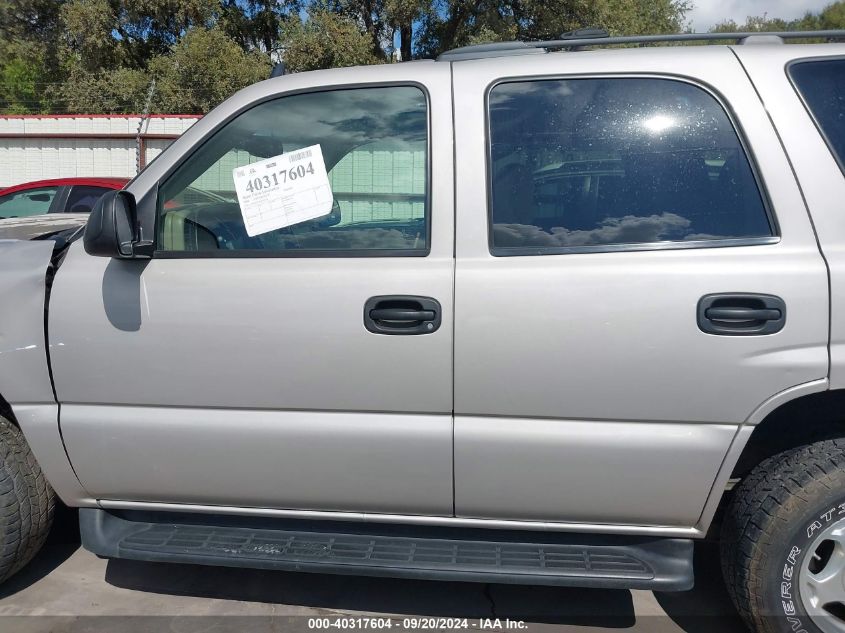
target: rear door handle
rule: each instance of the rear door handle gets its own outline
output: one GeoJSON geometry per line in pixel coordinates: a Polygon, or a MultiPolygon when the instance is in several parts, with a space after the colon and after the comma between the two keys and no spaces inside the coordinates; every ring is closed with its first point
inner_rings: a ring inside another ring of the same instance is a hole
{"type": "Polygon", "coordinates": [[[370,317],[376,321],[391,321],[396,322],[419,321],[432,321],[435,317],[435,311],[431,310],[417,310],[397,308],[383,308],[370,310],[370,317]]]}
{"type": "Polygon", "coordinates": [[[735,307],[725,307],[715,308],[706,309],[705,316],[712,321],[723,321],[743,323],[750,321],[768,321],[780,319],[782,314],[780,310],[763,308],[759,309],[735,307]]]}
{"type": "Polygon", "coordinates": [[[438,301],[430,297],[407,295],[384,295],[372,297],[365,302],[364,309],[364,325],[367,330],[376,334],[399,335],[416,335],[434,333],[441,325],[441,307],[438,301]]]}
{"type": "Polygon", "coordinates": [[[699,300],[697,308],[697,320],[699,328],[705,333],[731,336],[746,335],[763,335],[776,333],[783,329],[786,321],[786,303],[779,297],[772,295],[749,293],[718,293],[706,295],[699,300]]]}

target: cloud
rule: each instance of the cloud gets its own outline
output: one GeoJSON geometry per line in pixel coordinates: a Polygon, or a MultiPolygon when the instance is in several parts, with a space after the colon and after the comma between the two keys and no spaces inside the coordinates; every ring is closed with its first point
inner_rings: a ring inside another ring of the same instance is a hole
{"type": "Polygon", "coordinates": [[[691,224],[690,220],[673,213],[663,213],[659,215],[639,216],[629,215],[617,218],[606,218],[597,228],[589,230],[570,230],[563,227],[553,227],[548,233],[538,226],[519,224],[494,224],[494,242],[496,247],[559,247],[658,242],[667,239],[671,236],[675,239],[684,239],[683,233],[691,224]]]}
{"type": "Polygon", "coordinates": [[[382,249],[398,249],[403,250],[425,248],[425,236],[409,235],[398,229],[387,229],[374,227],[358,229],[336,228],[332,229],[311,231],[294,235],[279,233],[263,238],[264,248],[275,250],[289,250],[293,249],[310,250],[359,250],[382,249]]]}
{"type": "Polygon", "coordinates": [[[782,18],[786,20],[791,20],[803,16],[807,11],[818,12],[833,1],[831,0],[696,0],[694,8],[687,14],[687,19],[691,21],[695,31],[704,32],[716,24],[727,19],[732,19],[739,24],[744,23],[749,16],[757,16],[765,14],[771,18],[782,18]]]}

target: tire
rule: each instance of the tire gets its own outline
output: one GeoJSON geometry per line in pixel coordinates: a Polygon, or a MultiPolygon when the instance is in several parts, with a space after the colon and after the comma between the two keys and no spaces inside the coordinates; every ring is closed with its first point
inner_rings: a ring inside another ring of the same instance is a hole
{"type": "Polygon", "coordinates": [[[845,535],[845,438],[818,442],[782,453],[764,461],[747,476],[736,490],[723,522],[721,538],[722,567],[728,591],[742,617],[752,630],[762,633],[826,633],[845,630],[845,588],[839,578],[823,587],[842,589],[841,602],[826,600],[832,592],[817,592],[817,581],[835,570],[841,554],[845,561],[845,549],[838,540],[840,531],[845,535]]]}
{"type": "Polygon", "coordinates": [[[55,506],[55,497],[20,430],[5,418],[0,417],[0,582],[3,582],[27,564],[43,546],[52,524],[55,506]]]}

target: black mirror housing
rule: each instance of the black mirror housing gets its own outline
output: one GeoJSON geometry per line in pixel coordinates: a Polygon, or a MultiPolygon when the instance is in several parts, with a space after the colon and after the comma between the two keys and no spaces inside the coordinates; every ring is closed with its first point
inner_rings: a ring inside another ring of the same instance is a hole
{"type": "Polygon", "coordinates": [[[85,251],[90,255],[125,259],[133,258],[134,254],[133,244],[135,240],[135,200],[132,194],[122,190],[109,192],[100,197],[91,211],[86,225],[83,239],[85,251]]]}

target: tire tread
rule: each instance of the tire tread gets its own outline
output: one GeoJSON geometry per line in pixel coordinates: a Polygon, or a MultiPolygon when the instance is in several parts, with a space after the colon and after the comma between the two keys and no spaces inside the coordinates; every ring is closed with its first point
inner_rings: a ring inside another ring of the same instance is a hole
{"type": "Polygon", "coordinates": [[[728,592],[741,616],[749,627],[762,633],[775,633],[775,619],[767,616],[763,609],[762,598],[764,588],[761,570],[765,568],[768,557],[768,545],[798,507],[808,507],[812,502],[813,490],[829,492],[841,488],[845,471],[845,439],[833,439],[798,447],[767,459],[757,466],[736,489],[722,526],[721,553],[723,572],[728,592]]]}
{"type": "Polygon", "coordinates": [[[0,582],[4,581],[17,572],[31,560],[44,544],[51,526],[55,509],[55,495],[45,478],[21,431],[7,419],[0,417],[0,582]]]}

